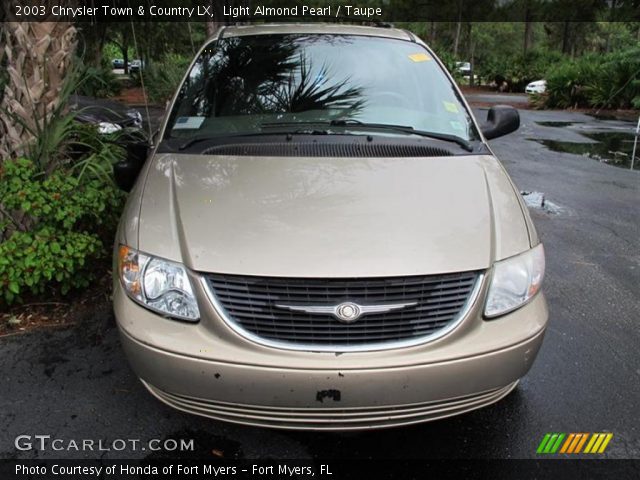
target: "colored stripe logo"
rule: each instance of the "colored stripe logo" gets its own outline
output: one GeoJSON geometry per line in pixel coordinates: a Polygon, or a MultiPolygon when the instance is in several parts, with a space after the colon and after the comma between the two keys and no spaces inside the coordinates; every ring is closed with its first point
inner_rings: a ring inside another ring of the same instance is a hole
{"type": "Polygon", "coordinates": [[[539,454],[577,454],[581,453],[588,454],[600,454],[604,453],[613,436],[613,433],[546,433],[536,451],[539,454]]]}

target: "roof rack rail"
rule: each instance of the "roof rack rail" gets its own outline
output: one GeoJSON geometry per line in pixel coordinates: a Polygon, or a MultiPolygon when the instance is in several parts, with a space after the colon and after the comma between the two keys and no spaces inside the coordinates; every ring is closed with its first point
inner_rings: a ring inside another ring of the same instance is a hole
{"type": "Polygon", "coordinates": [[[356,25],[367,26],[382,28],[395,28],[393,23],[384,20],[376,19],[363,19],[362,17],[344,16],[340,16],[334,23],[347,23],[356,25]]]}

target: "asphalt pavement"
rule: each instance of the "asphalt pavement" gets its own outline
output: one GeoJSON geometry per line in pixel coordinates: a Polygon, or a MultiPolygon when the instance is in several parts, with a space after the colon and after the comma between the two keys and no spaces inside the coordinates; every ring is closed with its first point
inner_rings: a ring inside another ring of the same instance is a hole
{"type": "MultiPolygon", "coordinates": [[[[238,426],[189,415],[168,408],[147,393],[126,364],[111,311],[97,311],[78,326],[64,330],[51,329],[0,339],[0,366],[2,390],[0,394],[0,458],[123,458],[149,457],[149,450],[88,452],[40,450],[17,451],[13,442],[17,435],[49,434],[62,439],[105,439],[134,438],[142,440],[176,438],[195,439],[196,450],[189,455],[221,455],[228,458],[535,458],[537,445],[546,432],[612,432],[614,436],[604,458],[640,458],[640,436],[638,416],[640,409],[639,297],[640,277],[640,223],[639,204],[640,172],[618,168],[580,155],[553,152],[534,139],[547,138],[587,142],[575,125],[588,128],[589,124],[626,128],[626,123],[603,121],[579,113],[522,111],[522,127],[515,133],[490,143],[521,190],[544,192],[547,208],[532,210],[534,221],[545,245],[547,260],[546,292],[551,318],[545,341],[533,368],[511,395],[494,405],[462,416],[406,428],[351,434],[295,433],[238,426]],[[536,122],[561,122],[560,126],[541,125],[536,122]]],[[[476,112],[483,118],[487,111],[476,112]]]]}

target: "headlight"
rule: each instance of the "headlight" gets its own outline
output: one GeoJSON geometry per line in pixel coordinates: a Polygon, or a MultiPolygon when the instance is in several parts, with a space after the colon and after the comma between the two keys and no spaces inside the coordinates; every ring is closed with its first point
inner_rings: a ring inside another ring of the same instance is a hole
{"type": "Polygon", "coordinates": [[[134,109],[131,109],[126,112],[127,117],[133,119],[133,123],[136,128],[142,128],[142,116],[140,112],[134,109]]]}
{"type": "Polygon", "coordinates": [[[541,244],[521,254],[495,263],[484,312],[486,317],[495,317],[509,312],[525,304],[540,290],[544,274],[545,267],[544,250],[541,244]]]}
{"type": "Polygon", "coordinates": [[[129,247],[122,245],[119,248],[118,268],[121,282],[128,295],[133,299],[147,307],[161,314],[185,320],[195,321],[199,320],[199,309],[188,277],[183,265],[143,254],[129,247]]]}
{"type": "Polygon", "coordinates": [[[98,132],[101,134],[105,135],[109,134],[114,133],[122,129],[123,128],[119,125],[111,122],[99,122],[97,126],[98,128],[98,132]]]}

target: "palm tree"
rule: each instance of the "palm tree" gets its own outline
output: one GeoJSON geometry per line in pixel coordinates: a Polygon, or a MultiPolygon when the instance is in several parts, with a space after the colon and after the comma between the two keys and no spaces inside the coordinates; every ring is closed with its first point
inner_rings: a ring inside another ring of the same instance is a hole
{"type": "MultiPolygon", "coordinates": [[[[8,158],[14,158],[23,155],[32,141],[38,124],[46,123],[58,106],[64,80],[72,61],[76,46],[76,29],[71,22],[5,22],[1,31],[0,48],[4,51],[7,76],[7,81],[0,104],[0,162],[8,158]]],[[[8,9],[13,2],[5,2],[4,7],[8,9]]]]}

